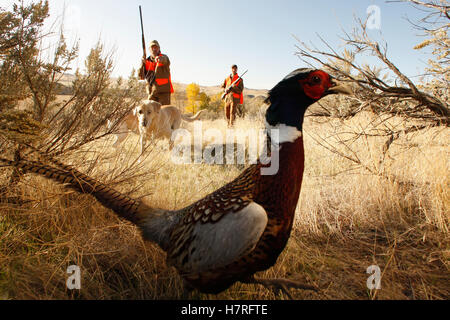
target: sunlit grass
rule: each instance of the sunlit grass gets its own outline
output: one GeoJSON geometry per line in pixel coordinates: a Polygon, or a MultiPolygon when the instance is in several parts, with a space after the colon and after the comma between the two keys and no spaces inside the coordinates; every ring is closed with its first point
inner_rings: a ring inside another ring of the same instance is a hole
{"type": "MultiPolygon", "coordinates": [[[[436,128],[404,137],[395,143],[385,164],[386,172],[402,179],[398,181],[374,175],[363,169],[352,170],[353,164],[317,144],[313,134],[333,137],[332,126],[317,123],[307,118],[304,127],[306,169],[293,232],[287,247],[275,266],[259,276],[297,279],[320,286],[321,292],[293,291],[293,297],[300,299],[445,299],[450,296],[448,284],[449,238],[449,129],[436,128]],[[383,272],[382,289],[377,292],[368,290],[366,268],[378,264],[383,272]]],[[[257,286],[237,284],[219,295],[205,295],[195,292],[188,296],[184,294],[182,282],[174,269],[167,267],[164,253],[155,245],[143,242],[137,229],[118,218],[88,195],[80,195],[46,179],[27,174],[9,195],[17,195],[26,201],[22,204],[0,203],[0,298],[20,299],[282,299],[286,297],[257,286]],[[75,263],[82,268],[82,289],[76,293],[68,291],[65,286],[67,266],[75,263]]],[[[133,190],[136,197],[146,196],[144,200],[156,207],[171,209],[181,208],[199,199],[235,178],[242,170],[241,166],[196,164],[175,165],[171,162],[167,141],[154,142],[146,154],[146,158],[137,170],[142,179],[132,180],[114,186],[123,192],[133,190]]],[[[77,155],[83,159],[66,159],[76,165],[83,163],[82,169],[106,182],[137,162],[137,136],[130,136],[121,148],[116,150],[111,147],[112,139],[103,139],[77,155]]],[[[366,163],[378,161],[384,141],[375,137],[368,143],[354,146],[366,163]]],[[[262,120],[239,119],[236,127],[244,130],[262,127],[262,120]]],[[[362,114],[341,124],[353,128],[371,120],[369,114],[362,114]]],[[[224,120],[203,121],[203,129],[214,128],[225,132],[226,124],[224,120]]],[[[184,127],[192,131],[193,123],[184,127]]]]}

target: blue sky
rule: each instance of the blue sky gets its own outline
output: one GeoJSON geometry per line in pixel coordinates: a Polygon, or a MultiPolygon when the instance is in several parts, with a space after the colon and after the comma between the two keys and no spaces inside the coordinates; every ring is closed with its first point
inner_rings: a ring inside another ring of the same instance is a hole
{"type": "MultiPolygon", "coordinates": [[[[381,30],[370,30],[370,35],[376,38],[382,36],[389,44],[388,56],[410,77],[422,73],[429,56],[411,49],[422,39],[417,37],[417,33],[404,18],[417,18],[421,13],[407,4],[370,0],[343,0],[339,1],[323,0],[229,0],[225,1],[209,0],[166,0],[162,1],[134,0],[50,0],[52,21],[66,9],[66,27],[73,41],[75,33],[80,41],[80,57],[74,67],[83,68],[85,56],[100,38],[107,48],[116,50],[114,75],[128,77],[133,67],[138,68],[142,54],[138,6],[142,4],[147,44],[153,39],[159,40],[163,52],[169,56],[172,62],[172,78],[175,82],[188,83],[194,82],[204,85],[218,85],[229,72],[230,66],[236,62],[242,71],[250,69],[244,80],[247,87],[269,89],[292,70],[306,65],[295,55],[297,42],[293,35],[305,42],[319,44],[318,34],[339,50],[342,43],[339,37],[342,28],[351,31],[354,15],[365,18],[367,8],[372,4],[381,8],[381,30]]],[[[0,5],[11,4],[13,0],[0,0],[0,5]]]]}

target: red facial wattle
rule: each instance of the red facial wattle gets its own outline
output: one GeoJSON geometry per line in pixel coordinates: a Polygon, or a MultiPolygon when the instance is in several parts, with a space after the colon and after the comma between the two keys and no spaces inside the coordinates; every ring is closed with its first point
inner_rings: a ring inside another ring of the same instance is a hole
{"type": "Polygon", "coordinates": [[[299,82],[302,86],[303,90],[307,96],[314,100],[318,100],[323,97],[325,93],[332,85],[331,80],[329,75],[323,71],[317,70],[318,71],[311,72],[306,79],[299,80],[299,82]]]}

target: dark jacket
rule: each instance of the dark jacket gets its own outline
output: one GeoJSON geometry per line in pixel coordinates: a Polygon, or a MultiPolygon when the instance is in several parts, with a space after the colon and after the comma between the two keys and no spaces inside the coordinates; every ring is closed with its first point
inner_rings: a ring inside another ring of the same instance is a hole
{"type": "Polygon", "coordinates": [[[140,69],[139,73],[141,80],[146,79],[151,87],[150,91],[156,93],[173,93],[173,87],[171,82],[170,65],[170,61],[167,55],[160,54],[160,63],[158,64],[155,62],[154,57],[150,56],[147,59],[145,64],[143,63],[140,69]]]}
{"type": "MultiPolygon", "coordinates": [[[[244,88],[244,83],[243,79],[241,79],[238,84],[231,89],[231,91],[226,97],[225,101],[228,102],[233,102],[237,104],[241,104],[241,98],[236,96],[238,95],[242,95],[244,88]]],[[[224,81],[222,85],[222,88],[226,89],[233,81],[233,76],[230,74],[224,81]]]]}

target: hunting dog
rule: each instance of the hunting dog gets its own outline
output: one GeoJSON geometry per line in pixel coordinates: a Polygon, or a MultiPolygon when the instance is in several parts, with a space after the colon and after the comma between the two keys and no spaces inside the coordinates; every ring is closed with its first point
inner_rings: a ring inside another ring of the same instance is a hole
{"type": "MultiPolygon", "coordinates": [[[[193,122],[199,119],[203,110],[199,112],[194,116],[190,117],[181,113],[178,108],[170,105],[166,106],[163,106],[158,102],[151,100],[144,100],[130,113],[121,122],[118,127],[115,143],[113,145],[116,149],[127,136],[130,130],[131,131],[140,135],[140,155],[144,152],[146,140],[152,136],[155,138],[165,138],[169,139],[169,149],[172,150],[174,142],[172,138],[172,135],[174,131],[180,128],[182,120],[189,122],[193,122]]],[[[112,127],[110,123],[108,127],[112,127]]]]}

